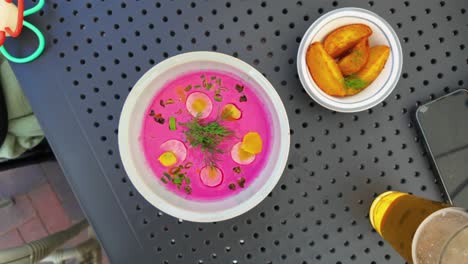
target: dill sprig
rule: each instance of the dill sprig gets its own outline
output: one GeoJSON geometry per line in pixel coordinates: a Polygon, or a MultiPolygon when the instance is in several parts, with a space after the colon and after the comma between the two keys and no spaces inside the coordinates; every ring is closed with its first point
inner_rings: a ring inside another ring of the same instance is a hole
{"type": "Polygon", "coordinates": [[[190,121],[185,123],[181,123],[180,125],[187,128],[184,133],[188,142],[192,147],[196,148],[200,148],[205,155],[206,162],[212,165],[216,164],[217,159],[215,155],[225,153],[220,147],[219,149],[219,144],[226,138],[233,135],[235,133],[233,131],[227,128],[220,123],[219,119],[209,122],[205,123],[197,117],[195,117],[190,121]]]}

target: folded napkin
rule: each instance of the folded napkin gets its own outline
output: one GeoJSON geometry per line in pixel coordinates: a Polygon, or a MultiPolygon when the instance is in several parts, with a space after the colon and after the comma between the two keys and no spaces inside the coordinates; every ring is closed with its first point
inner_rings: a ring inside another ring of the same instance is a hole
{"type": "Polygon", "coordinates": [[[44,135],[36,118],[34,115],[30,106],[22,91],[20,86],[7,60],[0,56],[0,82],[3,89],[8,116],[8,133],[3,143],[0,148],[0,158],[14,159],[22,154],[27,150],[32,148],[39,144],[44,139],[44,135]]]}

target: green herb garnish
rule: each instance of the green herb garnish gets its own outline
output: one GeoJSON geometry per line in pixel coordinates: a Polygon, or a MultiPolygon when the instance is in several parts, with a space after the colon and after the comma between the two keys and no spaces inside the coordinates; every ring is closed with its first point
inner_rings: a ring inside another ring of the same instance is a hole
{"type": "Polygon", "coordinates": [[[217,120],[205,123],[201,121],[198,117],[196,117],[190,121],[186,123],[179,124],[187,128],[184,132],[187,140],[191,146],[195,148],[200,148],[204,152],[205,156],[206,162],[212,165],[216,162],[216,155],[225,152],[219,148],[219,144],[226,138],[233,135],[235,133],[224,126],[217,120]]]}
{"type": "Polygon", "coordinates": [[[237,181],[237,182],[240,188],[244,188],[246,180],[244,177],[242,177],[238,180],[237,181]]]}
{"type": "Polygon", "coordinates": [[[188,85],[183,89],[188,92],[189,91],[192,89],[192,85],[188,85]]]}
{"type": "Polygon", "coordinates": [[[169,169],[168,172],[164,172],[162,178],[161,176],[161,180],[164,184],[171,183],[175,185],[179,191],[183,187],[184,187],[184,191],[188,194],[192,194],[192,190],[190,186],[191,181],[189,177],[187,176],[186,172],[182,171],[182,170],[187,168],[185,167],[191,167],[191,162],[188,162],[184,165],[180,165],[169,169]]]}
{"type": "Polygon", "coordinates": [[[234,167],[233,170],[234,173],[238,174],[242,171],[241,170],[240,166],[236,166],[238,167],[234,167]]]}
{"type": "Polygon", "coordinates": [[[214,100],[218,102],[222,102],[222,98],[223,99],[221,95],[222,94],[217,93],[213,98],[214,100]]]}
{"type": "Polygon", "coordinates": [[[235,88],[239,93],[242,93],[244,89],[244,86],[239,84],[237,84],[236,83],[235,88]]]}
{"type": "Polygon", "coordinates": [[[182,183],[183,178],[179,176],[173,179],[173,183],[177,185],[181,185],[182,183]]]}
{"type": "Polygon", "coordinates": [[[367,85],[367,83],[354,75],[349,75],[351,76],[345,77],[344,82],[345,80],[345,85],[347,88],[356,89],[361,89],[366,87],[367,85]]]}
{"type": "Polygon", "coordinates": [[[166,172],[165,173],[164,171],[163,176],[167,178],[168,181],[172,181],[172,178],[170,174],[166,172]]]}
{"type": "Polygon", "coordinates": [[[170,117],[169,120],[169,126],[170,130],[174,131],[175,130],[177,129],[176,124],[176,118],[174,117],[170,117]]]}

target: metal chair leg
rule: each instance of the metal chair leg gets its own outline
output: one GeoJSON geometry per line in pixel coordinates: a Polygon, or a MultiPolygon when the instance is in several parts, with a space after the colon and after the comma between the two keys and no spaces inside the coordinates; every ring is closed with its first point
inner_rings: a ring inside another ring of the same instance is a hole
{"type": "Polygon", "coordinates": [[[37,263],[66,242],[77,235],[83,230],[88,227],[88,223],[84,220],[82,222],[78,223],[66,230],[57,233],[50,236],[27,244],[23,246],[18,247],[1,251],[0,252],[0,264],[30,264],[37,263]]]}
{"type": "Polygon", "coordinates": [[[51,262],[57,264],[61,264],[68,260],[74,259],[78,261],[78,263],[83,264],[101,264],[101,251],[99,243],[93,238],[91,238],[75,247],[76,248],[63,249],[54,251],[52,254],[42,260],[44,262],[51,262]]]}

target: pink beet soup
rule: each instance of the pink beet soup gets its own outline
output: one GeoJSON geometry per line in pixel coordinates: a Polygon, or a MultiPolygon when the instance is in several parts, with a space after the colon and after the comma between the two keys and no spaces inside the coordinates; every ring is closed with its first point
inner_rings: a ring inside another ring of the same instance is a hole
{"type": "Polygon", "coordinates": [[[272,137],[270,126],[270,116],[263,101],[248,84],[238,77],[229,73],[217,71],[199,71],[184,74],[165,84],[154,97],[146,112],[141,137],[141,142],[146,159],[152,170],[156,180],[165,185],[167,189],[184,198],[194,200],[217,200],[226,198],[241,192],[253,183],[268,161],[272,137]]]}

